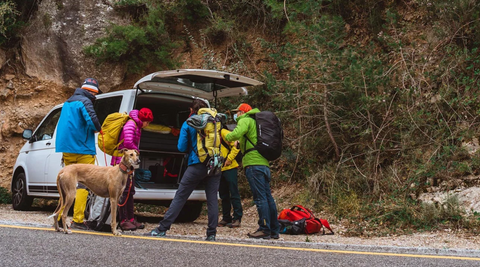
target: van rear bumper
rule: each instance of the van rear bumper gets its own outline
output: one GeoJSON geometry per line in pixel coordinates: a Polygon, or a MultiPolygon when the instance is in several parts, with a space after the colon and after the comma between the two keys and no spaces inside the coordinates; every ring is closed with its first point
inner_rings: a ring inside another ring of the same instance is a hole
{"type": "MultiPolygon", "coordinates": [[[[136,192],[134,196],[135,201],[136,200],[172,200],[174,197],[177,190],[165,189],[157,189],[153,190],[136,188],[135,190],[136,192]]],[[[206,195],[204,191],[198,190],[194,190],[188,199],[188,200],[195,201],[206,201],[206,195]]]]}

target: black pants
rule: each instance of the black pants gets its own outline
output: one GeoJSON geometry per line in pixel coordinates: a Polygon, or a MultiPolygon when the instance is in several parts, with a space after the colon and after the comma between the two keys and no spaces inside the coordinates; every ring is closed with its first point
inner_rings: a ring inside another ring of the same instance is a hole
{"type": "Polygon", "coordinates": [[[201,181],[205,181],[205,191],[207,200],[208,216],[208,221],[207,236],[216,234],[216,230],[218,223],[218,200],[217,193],[219,188],[220,178],[220,174],[213,176],[207,176],[207,169],[205,165],[201,163],[188,166],[182,178],[178,189],[172,202],[163,219],[160,223],[158,227],[160,231],[166,231],[170,229],[171,225],[177,217],[191,194],[201,181]]]}

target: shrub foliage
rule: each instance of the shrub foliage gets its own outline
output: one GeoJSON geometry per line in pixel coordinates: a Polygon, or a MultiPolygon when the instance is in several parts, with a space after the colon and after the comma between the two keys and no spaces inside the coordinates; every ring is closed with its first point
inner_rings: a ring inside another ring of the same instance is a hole
{"type": "MultiPolygon", "coordinates": [[[[197,0],[163,1],[155,0],[116,0],[115,9],[131,20],[124,25],[112,25],[107,30],[107,35],[85,49],[86,54],[96,57],[99,61],[125,62],[132,72],[141,72],[150,67],[162,69],[181,66],[174,56],[175,49],[200,49],[203,54],[202,63],[203,68],[227,70],[263,80],[266,85],[251,91],[249,96],[239,99],[221,100],[218,109],[230,109],[241,101],[247,101],[263,110],[275,111],[285,126],[285,148],[282,158],[272,164],[275,182],[298,182],[308,185],[314,198],[336,216],[356,223],[355,234],[365,234],[363,224],[394,229],[427,228],[446,223],[459,227],[475,225],[458,206],[458,200],[450,199],[445,206],[422,204],[416,198],[432,186],[445,190],[473,185],[459,178],[480,173],[480,154],[468,152],[462,144],[477,141],[480,109],[479,91],[480,83],[480,2],[473,0],[418,0],[404,1],[346,0],[239,0],[201,1],[197,0]]],[[[9,16],[14,18],[15,12],[5,13],[9,16]]]]}

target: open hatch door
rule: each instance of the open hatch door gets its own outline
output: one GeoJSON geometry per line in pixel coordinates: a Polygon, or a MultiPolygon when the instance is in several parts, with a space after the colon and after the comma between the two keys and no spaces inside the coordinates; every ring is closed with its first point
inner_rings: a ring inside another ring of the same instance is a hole
{"type": "Polygon", "coordinates": [[[177,70],[161,71],[150,74],[144,77],[135,83],[134,88],[147,92],[159,92],[176,94],[199,97],[209,100],[223,97],[248,95],[246,87],[262,85],[262,82],[239,75],[214,70],[194,69],[179,69],[177,70]]]}

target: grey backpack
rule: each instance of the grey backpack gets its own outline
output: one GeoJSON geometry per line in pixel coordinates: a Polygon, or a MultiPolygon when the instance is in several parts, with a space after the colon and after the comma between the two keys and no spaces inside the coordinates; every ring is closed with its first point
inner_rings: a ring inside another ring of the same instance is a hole
{"type": "Polygon", "coordinates": [[[100,231],[111,232],[111,218],[110,199],[106,198],[100,197],[90,192],[89,195],[86,207],[85,212],[86,223],[89,229],[100,231]]]}

